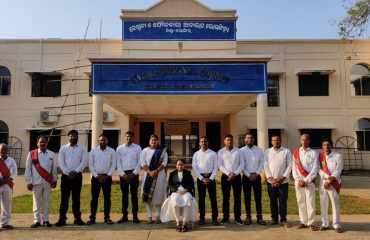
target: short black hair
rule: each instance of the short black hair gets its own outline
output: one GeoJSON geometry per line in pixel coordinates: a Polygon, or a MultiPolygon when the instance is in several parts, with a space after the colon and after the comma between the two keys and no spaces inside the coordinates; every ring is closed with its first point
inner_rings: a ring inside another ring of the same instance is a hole
{"type": "Polygon", "coordinates": [[[250,135],[254,138],[255,137],[252,132],[248,132],[246,133],[245,133],[244,137],[248,136],[246,135],[250,135]]]}
{"type": "Polygon", "coordinates": [[[78,131],[77,131],[73,129],[74,130],[71,130],[68,132],[68,136],[72,134],[78,135],[78,131]]]}
{"type": "Polygon", "coordinates": [[[124,134],[127,135],[134,137],[134,132],[130,131],[128,131],[124,134]]]}
{"type": "Polygon", "coordinates": [[[280,139],[281,139],[281,136],[276,134],[273,134],[271,137],[271,141],[272,139],[272,138],[277,137],[280,139]]]}
{"type": "Polygon", "coordinates": [[[199,140],[204,139],[208,141],[207,137],[205,136],[203,136],[199,138],[199,140]]]}
{"type": "Polygon", "coordinates": [[[233,135],[229,133],[225,134],[225,138],[224,136],[225,140],[226,138],[230,138],[233,139],[233,135]]]}
{"type": "Polygon", "coordinates": [[[101,133],[99,136],[99,138],[102,137],[106,137],[104,138],[108,139],[107,135],[105,133],[101,133]]]}

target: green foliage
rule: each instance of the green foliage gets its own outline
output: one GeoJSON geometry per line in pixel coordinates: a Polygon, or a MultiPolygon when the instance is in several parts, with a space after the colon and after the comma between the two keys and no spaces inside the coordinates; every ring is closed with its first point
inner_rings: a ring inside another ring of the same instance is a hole
{"type": "Polygon", "coordinates": [[[350,6],[346,7],[347,16],[338,23],[339,32],[339,36],[343,39],[355,39],[363,37],[364,33],[366,33],[370,18],[370,0],[357,0],[350,6]]]}
{"type": "MultiPolygon", "coordinates": [[[[340,201],[341,212],[344,214],[366,214],[370,213],[370,200],[360,198],[351,196],[343,196],[342,194],[340,201]]],[[[32,195],[24,195],[13,198],[13,213],[32,213],[32,195]]],[[[112,213],[121,213],[121,192],[119,184],[113,184],[112,188],[111,199],[112,203],[111,210],[112,213]]],[[[90,213],[90,202],[91,198],[90,185],[83,185],[81,195],[81,211],[85,213],[90,213]]],[[[288,202],[288,214],[298,215],[298,209],[294,187],[289,187],[288,202]]],[[[60,190],[52,191],[51,198],[51,214],[59,214],[60,198],[60,190]]],[[[267,185],[263,185],[262,199],[263,211],[266,219],[269,219],[270,208],[269,203],[269,198],[267,192],[267,185]]],[[[220,180],[217,180],[217,200],[219,212],[222,213],[222,197],[220,180]]],[[[320,214],[319,192],[316,192],[316,214],[320,214]]],[[[103,197],[101,191],[98,207],[98,212],[103,212],[103,197]]],[[[139,212],[145,212],[145,206],[139,198],[139,212]]],[[[206,203],[206,211],[211,213],[211,207],[208,196],[207,198],[206,203]]],[[[230,204],[230,210],[233,211],[233,198],[231,193],[230,204]]],[[[255,214],[254,199],[252,194],[252,212],[255,214]]],[[[244,197],[242,197],[242,213],[245,214],[244,201],[244,197]]],[[[72,209],[70,205],[69,211],[70,213],[72,209]]],[[[131,208],[129,205],[129,212],[131,212],[131,208]]],[[[128,204],[131,204],[130,199],[128,204]]],[[[139,193],[141,188],[139,187],[139,193]]]]}

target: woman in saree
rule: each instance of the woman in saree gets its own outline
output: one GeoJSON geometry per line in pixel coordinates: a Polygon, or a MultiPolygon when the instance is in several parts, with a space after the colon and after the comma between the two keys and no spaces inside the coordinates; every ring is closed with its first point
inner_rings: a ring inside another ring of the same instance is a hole
{"type": "Polygon", "coordinates": [[[154,134],[150,136],[149,147],[143,149],[140,155],[140,163],[142,167],[145,172],[143,178],[142,187],[142,191],[141,195],[144,203],[146,204],[147,210],[148,224],[156,223],[159,224],[161,223],[160,214],[161,206],[166,198],[167,194],[166,172],[165,170],[168,160],[168,156],[165,148],[160,148],[158,142],[158,136],[154,134]],[[155,220],[153,221],[153,206],[156,210],[155,220]]]}

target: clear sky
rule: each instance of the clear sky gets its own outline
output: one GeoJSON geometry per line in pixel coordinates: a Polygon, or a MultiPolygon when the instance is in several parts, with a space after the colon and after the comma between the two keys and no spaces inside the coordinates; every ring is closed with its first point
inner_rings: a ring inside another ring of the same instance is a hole
{"type": "MultiPolygon", "coordinates": [[[[86,38],[94,39],[100,37],[100,25],[102,21],[102,38],[121,39],[121,21],[119,17],[122,9],[146,9],[158,0],[3,0],[1,5],[0,24],[0,39],[8,39],[29,38],[33,39],[46,38],[83,39],[89,20],[90,22],[86,38]]],[[[237,39],[338,39],[336,22],[346,16],[343,0],[199,0],[212,9],[236,9],[239,18],[237,22],[237,39]]],[[[370,31],[366,35],[367,39],[370,31]]]]}

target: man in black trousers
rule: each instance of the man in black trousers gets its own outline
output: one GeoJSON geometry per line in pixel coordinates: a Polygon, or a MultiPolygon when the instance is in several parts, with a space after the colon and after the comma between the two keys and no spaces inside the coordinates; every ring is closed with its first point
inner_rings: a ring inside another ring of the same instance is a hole
{"type": "Polygon", "coordinates": [[[233,146],[234,143],[232,134],[226,134],[224,141],[225,147],[218,151],[219,161],[219,168],[222,172],[221,183],[223,198],[223,218],[221,224],[229,224],[230,210],[229,212],[230,204],[230,194],[231,188],[233,189],[234,201],[234,223],[238,225],[244,225],[244,223],[241,219],[241,188],[242,190],[241,176],[240,174],[244,168],[244,160],[242,152],[237,148],[233,146]]]}
{"type": "Polygon", "coordinates": [[[78,133],[75,129],[68,132],[68,137],[69,143],[65,145],[60,148],[58,160],[59,162],[59,166],[62,172],[61,183],[61,199],[59,213],[60,214],[59,219],[54,225],[59,227],[66,225],[67,216],[66,215],[68,210],[69,204],[69,197],[72,192],[72,207],[74,218],[74,225],[85,225],[85,222],[81,219],[80,204],[80,196],[82,184],[82,172],[86,166],[88,158],[86,147],[84,145],[78,144],[78,133]]]}
{"type": "Polygon", "coordinates": [[[218,167],[218,158],[217,153],[208,148],[208,139],[204,136],[200,138],[199,144],[201,149],[194,153],[192,160],[192,168],[197,177],[198,199],[199,210],[200,216],[199,221],[199,225],[205,224],[205,205],[206,191],[208,188],[208,192],[211,203],[212,211],[212,221],[213,225],[220,225],[217,219],[218,215],[217,201],[216,194],[216,183],[215,178],[217,173],[218,167]]]}
{"type": "Polygon", "coordinates": [[[245,224],[249,226],[252,222],[251,209],[251,201],[252,187],[253,189],[256,209],[257,217],[257,223],[261,225],[266,225],[266,221],[263,221],[262,214],[262,204],[261,200],[262,192],[262,186],[260,173],[261,173],[264,167],[264,153],[261,148],[254,145],[254,136],[250,133],[245,134],[245,144],[247,145],[240,149],[243,153],[244,159],[244,163],[243,175],[242,179],[244,196],[246,212],[246,217],[245,224]]]}
{"type": "Polygon", "coordinates": [[[134,223],[139,223],[140,221],[138,217],[138,198],[137,194],[139,185],[139,172],[141,167],[140,163],[140,159],[141,147],[137,144],[133,143],[134,138],[134,134],[131,130],[125,133],[126,141],[127,142],[118,147],[116,152],[117,156],[117,169],[119,173],[120,177],[120,185],[122,193],[122,215],[121,219],[117,221],[118,225],[127,221],[128,221],[128,202],[129,190],[130,188],[131,197],[133,220],[134,223]]]}

